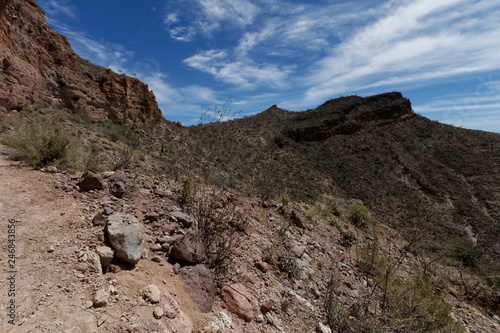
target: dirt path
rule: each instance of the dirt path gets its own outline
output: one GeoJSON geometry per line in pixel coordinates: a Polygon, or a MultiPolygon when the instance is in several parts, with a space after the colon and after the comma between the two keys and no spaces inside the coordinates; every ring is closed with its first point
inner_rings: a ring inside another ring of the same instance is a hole
{"type": "MultiPolygon", "coordinates": [[[[97,235],[103,230],[92,226],[89,220],[96,212],[99,202],[79,200],[54,185],[64,182],[62,174],[52,174],[17,166],[4,155],[0,155],[0,308],[0,332],[125,332],[135,324],[138,332],[170,331],[168,322],[159,321],[154,318],[152,305],[143,300],[141,291],[149,284],[154,284],[174,295],[182,309],[197,328],[207,322],[208,315],[200,313],[196,305],[184,290],[183,281],[172,273],[172,266],[166,262],[163,267],[149,260],[141,260],[134,269],[122,271],[116,274],[93,274],[89,272],[82,274],[74,269],[82,252],[98,245],[97,235]],[[106,289],[112,286],[116,288],[117,294],[111,298],[107,306],[100,308],[92,307],[93,296],[98,289],[106,289]],[[8,236],[8,227],[10,219],[15,219],[15,265],[9,269],[8,236]],[[12,325],[8,307],[11,301],[15,301],[16,315],[12,325]],[[16,293],[9,296],[9,288],[16,293]],[[13,274],[12,287],[10,278],[13,274]]],[[[5,147],[0,146],[0,151],[4,151],[5,147]]]]}
{"type": "Polygon", "coordinates": [[[0,303],[3,310],[0,316],[0,331],[4,332],[13,331],[17,332],[64,331],[78,327],[85,327],[94,322],[93,316],[79,311],[83,305],[81,290],[71,290],[75,279],[67,272],[72,272],[74,264],[71,257],[64,258],[60,254],[60,250],[70,245],[69,235],[73,234],[72,229],[75,225],[84,222],[85,218],[80,212],[76,200],[55,189],[54,175],[47,174],[40,171],[33,171],[23,167],[17,167],[4,156],[0,156],[0,198],[1,252],[0,303]],[[9,280],[12,275],[8,263],[8,243],[7,238],[9,219],[15,219],[15,280],[9,280]],[[8,316],[7,306],[14,300],[17,309],[14,326],[8,322],[14,318],[8,316]],[[15,297],[9,297],[9,291],[11,285],[15,287],[15,297]],[[70,317],[78,311],[78,317],[70,317]],[[49,253],[51,245],[55,250],[49,253]]]}

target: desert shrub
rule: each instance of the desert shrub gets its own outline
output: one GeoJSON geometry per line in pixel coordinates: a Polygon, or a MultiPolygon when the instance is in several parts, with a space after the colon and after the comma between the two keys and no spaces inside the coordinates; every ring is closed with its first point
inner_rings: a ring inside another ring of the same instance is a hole
{"type": "Polygon", "coordinates": [[[240,231],[246,231],[247,221],[236,210],[234,202],[227,200],[225,196],[215,192],[209,193],[202,193],[198,195],[197,205],[194,206],[193,214],[197,223],[197,228],[201,232],[201,236],[206,248],[206,264],[218,274],[225,273],[229,268],[236,249],[241,239],[240,231]]]}
{"type": "Polygon", "coordinates": [[[351,231],[344,232],[343,230],[342,235],[342,245],[345,247],[349,247],[353,245],[355,243],[356,239],[355,234],[351,231]]]}
{"type": "Polygon", "coordinates": [[[310,219],[312,219],[315,217],[329,218],[333,215],[339,216],[341,211],[339,207],[336,199],[331,195],[324,193],[317,201],[312,204],[310,204],[306,212],[306,216],[310,219]]]}
{"type": "Polygon", "coordinates": [[[337,269],[331,272],[327,287],[326,296],[324,306],[329,327],[331,328],[333,332],[349,332],[353,333],[358,332],[380,332],[380,326],[373,317],[368,314],[369,305],[369,300],[362,296],[345,302],[341,301],[336,295],[339,293],[339,289],[342,279],[339,277],[337,269]]]}
{"type": "Polygon", "coordinates": [[[289,256],[283,256],[279,259],[279,263],[278,265],[280,269],[283,273],[287,274],[288,278],[292,279],[298,277],[300,273],[300,268],[294,258],[289,256]]]}
{"type": "Polygon", "coordinates": [[[385,313],[389,315],[391,327],[403,329],[407,332],[462,332],[463,328],[459,324],[455,322],[451,316],[451,307],[443,301],[442,297],[436,292],[436,288],[429,277],[425,275],[419,274],[411,281],[393,280],[389,285],[387,292],[385,313]]]}
{"type": "Polygon", "coordinates": [[[72,128],[60,121],[60,117],[46,117],[33,115],[19,122],[15,125],[13,134],[4,139],[3,143],[15,150],[13,158],[25,161],[30,164],[39,167],[50,164],[54,164],[61,167],[74,166],[79,161],[74,158],[69,158],[71,150],[81,145],[72,128]]]}
{"type": "Polygon", "coordinates": [[[459,261],[465,265],[471,267],[475,267],[478,261],[483,255],[485,252],[483,247],[476,245],[473,241],[468,239],[464,237],[457,237],[451,241],[448,247],[447,251],[447,255],[459,261]]]}
{"type": "Polygon", "coordinates": [[[386,271],[386,262],[385,258],[381,255],[379,246],[376,241],[371,241],[366,243],[357,249],[358,262],[358,266],[361,271],[370,276],[377,276],[383,274],[384,271],[386,271]]]}
{"type": "Polygon", "coordinates": [[[371,220],[371,215],[368,209],[364,205],[360,204],[353,204],[349,206],[347,210],[348,210],[347,217],[350,222],[356,226],[361,227],[362,227],[366,226],[371,220]]]}

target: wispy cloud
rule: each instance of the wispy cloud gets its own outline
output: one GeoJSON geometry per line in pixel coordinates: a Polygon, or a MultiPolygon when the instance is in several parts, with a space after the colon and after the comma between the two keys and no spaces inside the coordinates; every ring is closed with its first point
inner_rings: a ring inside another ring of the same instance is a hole
{"type": "Polygon", "coordinates": [[[498,17],[500,4],[489,1],[477,1],[473,2],[456,0],[437,1],[431,0],[419,0],[396,5],[387,15],[381,17],[374,22],[360,29],[343,42],[333,47],[329,55],[315,63],[311,72],[306,78],[308,89],[303,99],[304,103],[319,102],[336,94],[347,91],[361,91],[366,88],[401,87],[406,83],[417,84],[427,84],[428,80],[447,79],[465,74],[488,71],[498,68],[497,55],[500,51],[500,26],[498,17]],[[474,16],[467,16],[467,13],[474,13],[474,16]]]}
{"type": "Polygon", "coordinates": [[[76,18],[75,7],[71,5],[69,0],[38,0],[39,4],[43,7],[45,12],[48,17],[55,17],[61,15],[67,16],[68,17],[74,19],[76,18]]]}
{"type": "Polygon", "coordinates": [[[241,29],[253,23],[260,11],[260,7],[247,0],[188,0],[183,2],[175,1],[168,1],[168,7],[164,22],[167,30],[172,38],[178,41],[190,42],[194,40],[196,35],[200,33],[205,36],[209,36],[216,31],[221,30],[223,26],[236,27],[241,29]]]}
{"type": "Polygon", "coordinates": [[[262,85],[279,87],[283,86],[285,81],[292,70],[292,66],[285,66],[281,67],[273,64],[255,64],[250,58],[241,58],[237,60],[231,61],[226,51],[220,50],[208,50],[197,54],[182,61],[191,68],[196,69],[211,74],[217,79],[230,84],[234,85],[239,88],[255,88],[262,85]]]}
{"type": "Polygon", "coordinates": [[[126,49],[122,45],[103,41],[99,41],[93,38],[86,33],[79,31],[75,31],[62,24],[54,23],[58,31],[70,39],[72,48],[79,56],[92,62],[97,65],[109,68],[116,72],[125,71],[127,65],[134,57],[134,52],[126,49]]]}

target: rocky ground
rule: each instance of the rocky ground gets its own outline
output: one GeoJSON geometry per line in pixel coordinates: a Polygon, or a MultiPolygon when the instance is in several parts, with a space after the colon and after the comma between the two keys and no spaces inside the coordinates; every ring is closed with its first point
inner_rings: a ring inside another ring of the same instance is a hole
{"type": "MultiPolygon", "coordinates": [[[[93,182],[82,182],[82,174],[72,174],[49,167],[44,170],[34,170],[9,160],[3,154],[0,158],[0,187],[1,251],[0,301],[3,309],[0,322],[0,332],[327,332],[324,304],[330,273],[335,270],[339,283],[336,292],[339,303],[355,299],[372,287],[374,281],[361,273],[356,262],[356,248],[344,246],[339,228],[307,214],[308,205],[267,202],[230,192],[220,193],[221,206],[233,204],[249,226],[239,232],[236,256],[228,271],[214,279],[210,270],[201,263],[195,237],[197,222],[189,208],[181,205],[182,186],[170,179],[109,172],[93,182]],[[137,223],[130,217],[121,244],[128,243],[123,250],[113,240],[111,223],[120,217],[123,212],[137,218],[137,223]],[[15,219],[15,264],[9,269],[8,244],[7,240],[9,219],[15,219]],[[16,313],[14,325],[9,324],[7,304],[15,299],[16,313]],[[8,296],[14,284],[15,297],[8,296]],[[83,190],[86,186],[104,189],[83,190]],[[9,270],[16,270],[14,281],[9,270]]],[[[451,282],[459,280],[458,272],[451,267],[446,270],[449,287],[441,293],[453,308],[453,316],[467,327],[468,332],[500,332],[500,320],[496,315],[464,302],[463,290],[451,282]]],[[[371,236],[356,228],[343,225],[358,241],[371,236]]],[[[403,278],[412,275],[411,262],[409,258],[402,265],[400,274],[403,278]]]]}

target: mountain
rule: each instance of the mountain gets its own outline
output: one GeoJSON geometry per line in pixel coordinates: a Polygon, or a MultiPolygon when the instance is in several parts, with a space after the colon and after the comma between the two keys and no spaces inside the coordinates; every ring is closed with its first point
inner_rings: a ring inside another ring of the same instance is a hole
{"type": "Polygon", "coordinates": [[[116,74],[109,70],[94,65],[76,55],[65,37],[54,32],[49,28],[43,10],[32,0],[0,0],[0,106],[8,110],[17,110],[41,100],[53,106],[70,109],[74,113],[84,115],[94,121],[103,121],[108,119],[127,122],[148,121],[161,122],[162,116],[154,95],[145,84],[134,78],[116,74]]]}
{"type": "Polygon", "coordinates": [[[469,230],[487,240],[497,241],[500,228],[500,134],[458,128],[432,121],[413,112],[410,101],[397,92],[363,98],[356,96],[342,97],[328,101],[316,109],[299,112],[290,112],[274,106],[255,116],[231,121],[195,126],[178,130],[186,133],[179,139],[165,139],[165,146],[170,148],[166,153],[170,161],[168,170],[196,169],[199,174],[211,183],[222,184],[266,198],[286,197],[306,201],[315,201],[323,194],[332,194],[361,199],[385,223],[407,229],[418,227],[426,230],[428,239],[441,240],[463,235],[469,230]]]}

